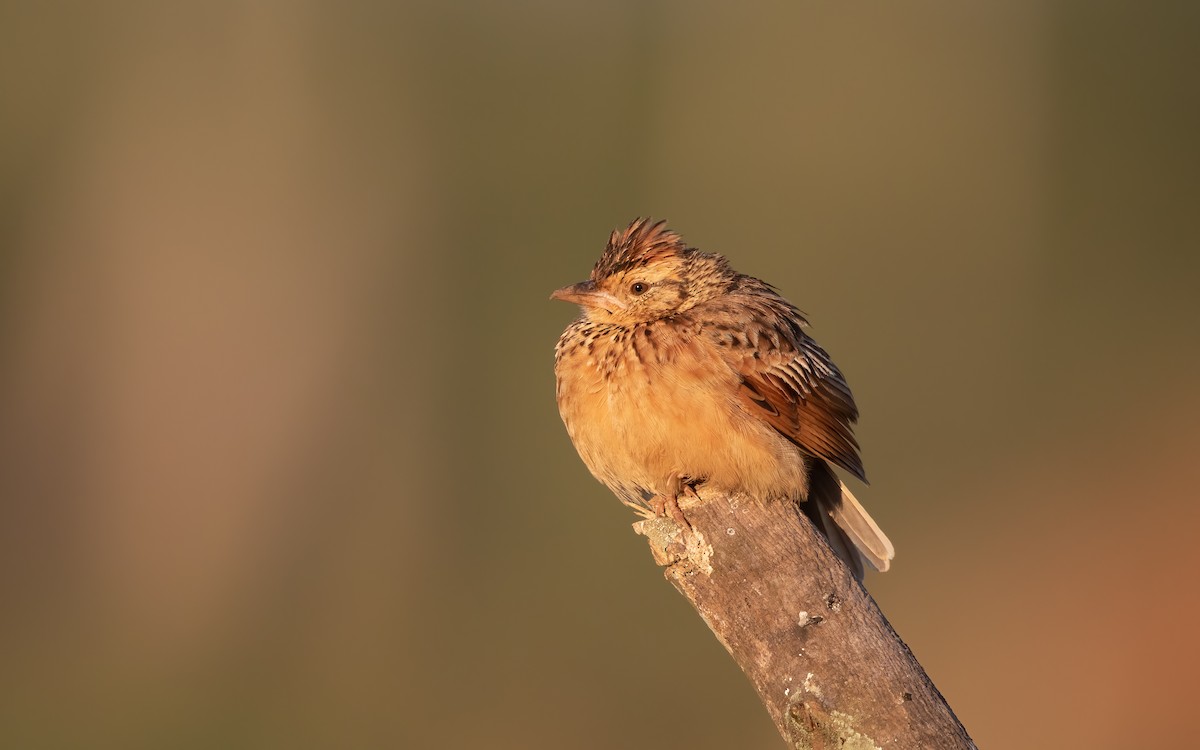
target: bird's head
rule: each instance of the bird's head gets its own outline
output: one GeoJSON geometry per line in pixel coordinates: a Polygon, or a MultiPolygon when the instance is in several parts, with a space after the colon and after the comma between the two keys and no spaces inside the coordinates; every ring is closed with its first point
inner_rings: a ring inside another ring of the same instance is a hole
{"type": "Polygon", "coordinates": [[[666,229],[665,222],[638,218],[623,231],[614,231],[588,280],[556,290],[550,297],[580,305],[586,317],[594,322],[630,326],[676,315],[723,294],[732,287],[738,277],[723,256],[703,252],[686,246],[680,236],[666,229]]]}

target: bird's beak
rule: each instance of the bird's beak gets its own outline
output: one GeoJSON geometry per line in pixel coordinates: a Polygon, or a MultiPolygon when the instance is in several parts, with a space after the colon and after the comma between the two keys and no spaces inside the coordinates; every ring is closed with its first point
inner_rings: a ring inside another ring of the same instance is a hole
{"type": "Polygon", "coordinates": [[[609,296],[597,291],[594,281],[588,280],[555,290],[551,295],[551,299],[574,303],[583,306],[599,306],[601,296],[609,296]]]}

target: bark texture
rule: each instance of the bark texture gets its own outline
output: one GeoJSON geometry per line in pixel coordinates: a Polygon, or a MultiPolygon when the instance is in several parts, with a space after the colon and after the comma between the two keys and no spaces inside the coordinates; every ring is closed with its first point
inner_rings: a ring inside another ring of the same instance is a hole
{"type": "Polygon", "coordinates": [[[794,748],[861,750],[869,748],[975,748],[973,741],[915,658],[887,621],[871,597],[795,505],[781,502],[763,503],[753,498],[705,493],[702,487],[700,502],[680,497],[682,509],[692,528],[688,531],[669,518],[638,521],[633,528],[648,539],[656,561],[665,568],[665,576],[686,596],[753,683],[782,736],[794,748]]]}

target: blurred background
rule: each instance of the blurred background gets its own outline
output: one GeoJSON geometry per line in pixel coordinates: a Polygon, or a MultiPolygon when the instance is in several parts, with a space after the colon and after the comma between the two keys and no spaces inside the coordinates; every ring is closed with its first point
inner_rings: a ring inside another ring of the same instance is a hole
{"type": "Polygon", "coordinates": [[[550,290],[585,277],[611,230],[642,214],[668,218],[687,240],[776,285],[805,311],[857,393],[870,487],[855,490],[898,547],[894,570],[867,584],[982,748],[1147,747],[1189,736],[1200,649],[1195,638],[1200,420],[1200,5],[1178,2],[925,2],[894,4],[626,2],[262,2],[4,4],[0,29],[0,746],[15,748],[782,748],[747,680],[654,564],[627,511],[586,473],[560,424],[553,397],[552,345],[576,311],[547,299],[550,290]]]}

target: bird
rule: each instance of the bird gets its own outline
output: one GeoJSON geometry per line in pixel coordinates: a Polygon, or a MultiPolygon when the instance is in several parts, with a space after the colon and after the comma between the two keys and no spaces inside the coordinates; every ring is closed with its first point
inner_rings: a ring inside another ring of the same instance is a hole
{"type": "Polygon", "coordinates": [[[677,500],[682,494],[698,496],[697,487],[728,493],[744,493],[764,502],[796,502],[860,581],[867,565],[883,573],[895,556],[892,543],[837,475],[836,468],[867,481],[853,429],[859,413],[843,374],[807,331],[808,319],[769,283],[734,270],[724,256],[691,247],[664,222],[640,217],[623,230],[614,230],[587,280],[555,290],[550,298],[579,305],[581,315],[566,327],[555,348],[556,400],[569,437],[588,470],[624,503],[645,517],[669,516],[686,525],[677,500]]]}

